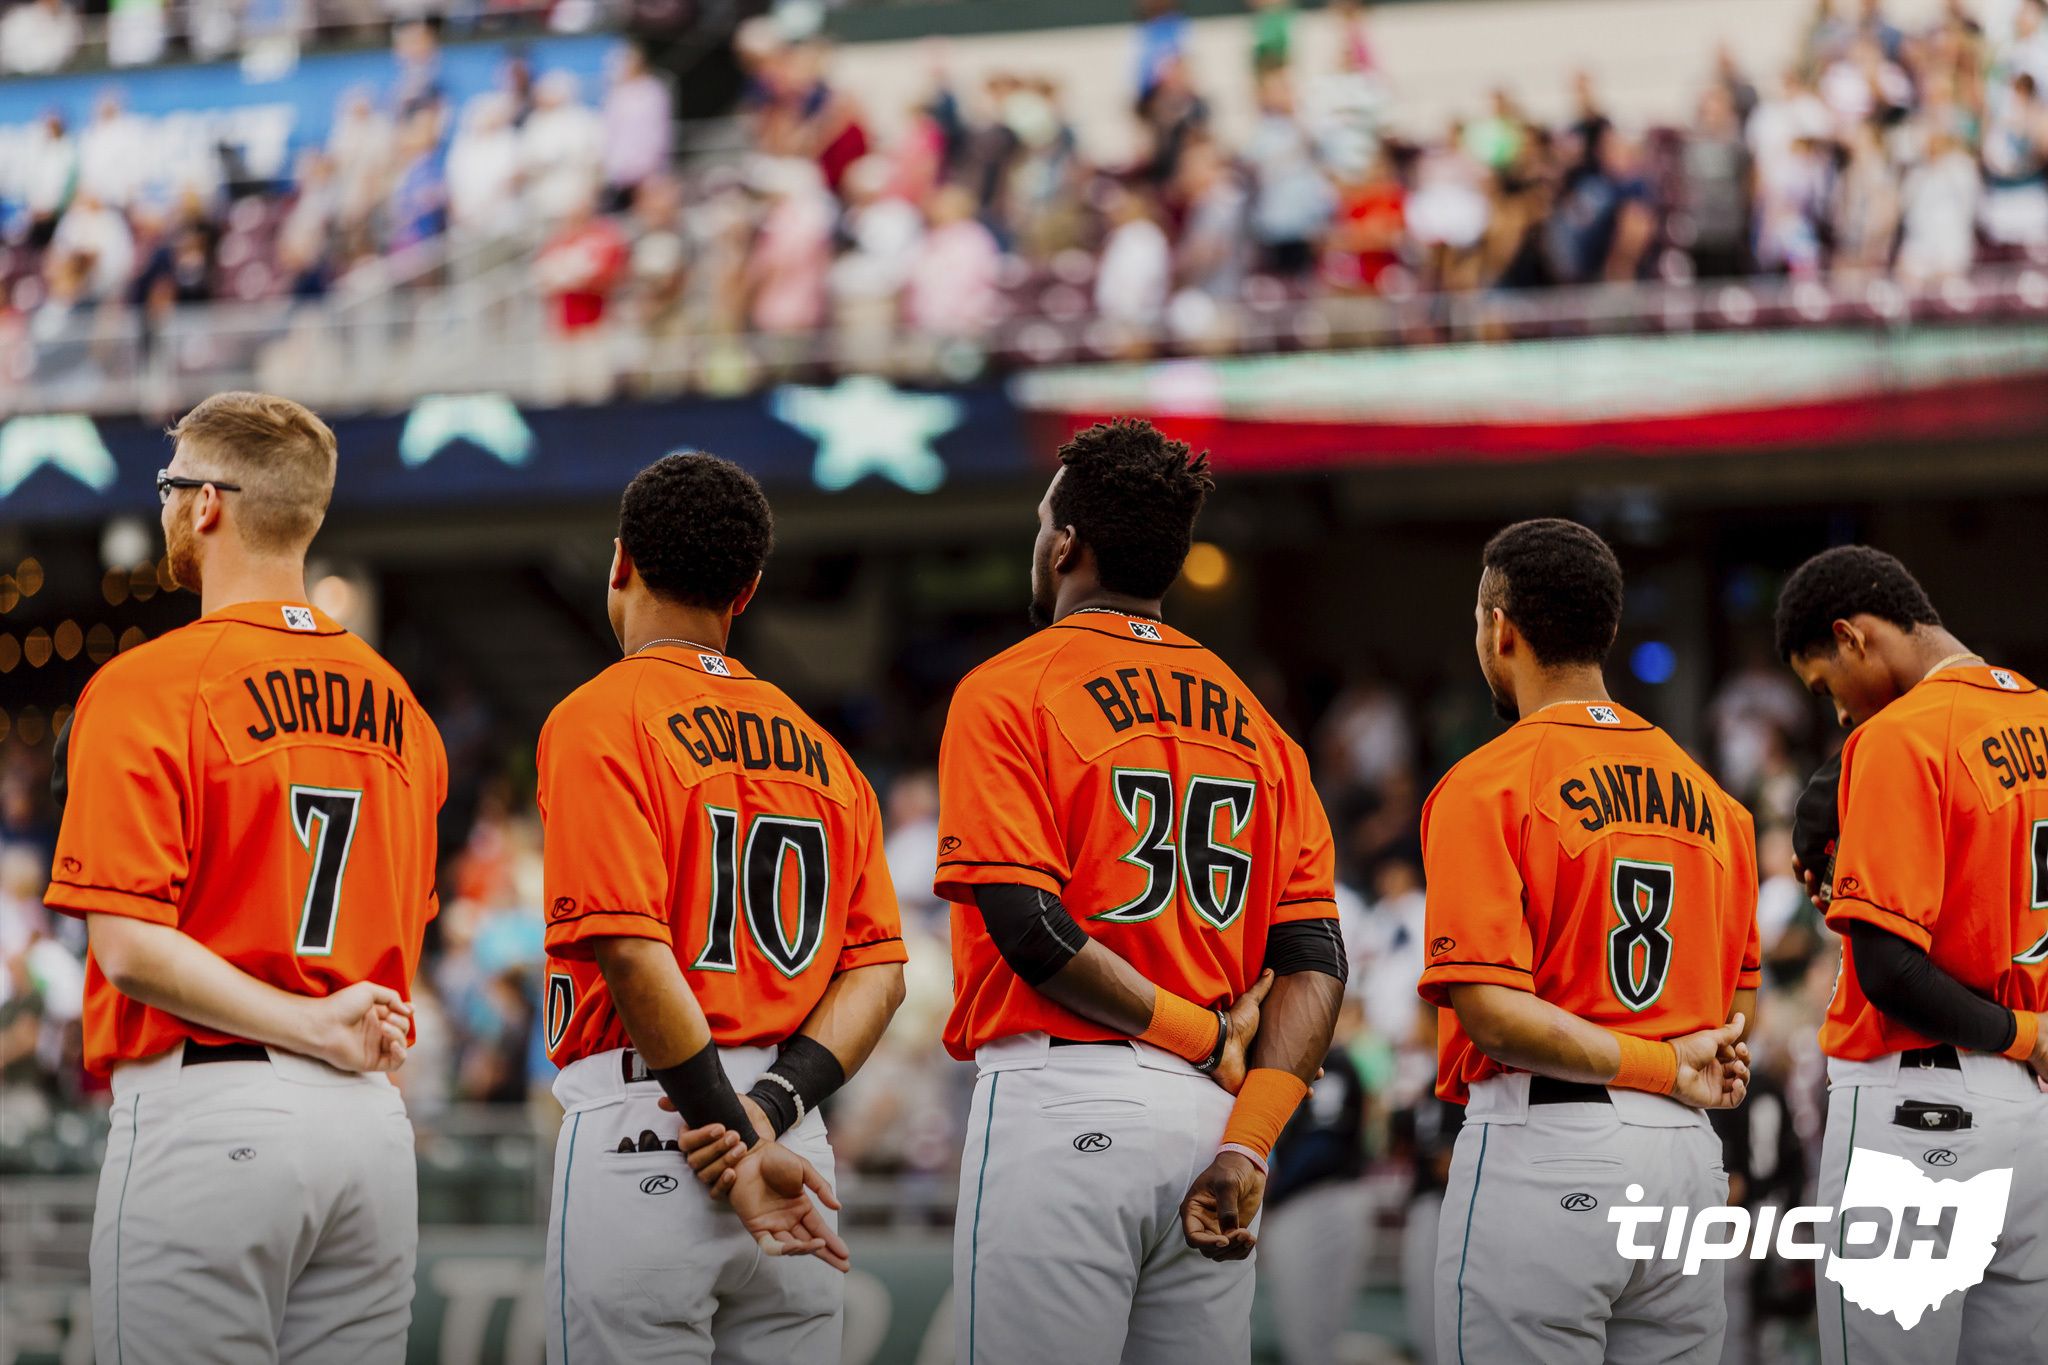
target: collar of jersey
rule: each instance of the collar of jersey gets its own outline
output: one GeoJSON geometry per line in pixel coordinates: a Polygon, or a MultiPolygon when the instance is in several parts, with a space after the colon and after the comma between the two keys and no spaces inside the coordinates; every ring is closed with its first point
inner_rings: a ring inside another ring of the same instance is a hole
{"type": "Polygon", "coordinates": [[[1047,629],[1080,629],[1117,639],[1147,644],[1187,645],[1193,643],[1186,635],[1160,619],[1146,616],[1092,610],[1087,612],[1069,613],[1047,629]],[[1162,633],[1159,642],[1142,640],[1132,633],[1129,622],[1143,621],[1157,628],[1162,633]]]}
{"type": "Polygon", "coordinates": [[[1923,684],[1949,682],[1958,683],[2009,695],[2023,695],[2039,691],[2039,687],[2015,670],[1986,664],[1956,666],[1942,670],[1923,680],[1923,684]],[[2018,685],[2016,689],[2001,687],[1990,675],[1994,668],[2010,676],[2018,685]]]}
{"type": "Polygon", "coordinates": [[[626,657],[621,662],[632,662],[642,660],[663,662],[710,676],[724,676],[740,678],[753,676],[738,659],[720,652],[691,646],[658,644],[626,657]],[[715,657],[724,660],[730,673],[723,675],[713,673],[702,664],[702,656],[715,657]]]}
{"type": "Polygon", "coordinates": [[[1553,724],[1600,731],[1621,732],[1649,730],[1655,727],[1627,708],[1615,702],[1570,702],[1549,706],[1517,721],[1516,725],[1553,724]],[[1614,711],[1621,723],[1610,725],[1593,720],[1586,710],[1591,706],[1604,706],[1614,711]]]}
{"type": "Polygon", "coordinates": [[[277,631],[285,634],[322,636],[347,633],[345,628],[319,609],[303,602],[280,599],[239,603],[207,613],[199,619],[203,622],[233,622],[277,631]],[[283,614],[286,607],[305,609],[313,614],[316,628],[310,631],[302,631],[286,625],[283,614]]]}

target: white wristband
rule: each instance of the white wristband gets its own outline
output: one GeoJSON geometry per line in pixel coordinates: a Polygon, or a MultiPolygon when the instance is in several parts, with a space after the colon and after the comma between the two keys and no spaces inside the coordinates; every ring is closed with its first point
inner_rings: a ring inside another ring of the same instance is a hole
{"type": "Polygon", "coordinates": [[[1268,1160],[1250,1147],[1236,1143],[1226,1143],[1220,1147],[1219,1154],[1226,1152],[1239,1154],[1251,1162],[1262,1174],[1268,1171],[1268,1160]]]}

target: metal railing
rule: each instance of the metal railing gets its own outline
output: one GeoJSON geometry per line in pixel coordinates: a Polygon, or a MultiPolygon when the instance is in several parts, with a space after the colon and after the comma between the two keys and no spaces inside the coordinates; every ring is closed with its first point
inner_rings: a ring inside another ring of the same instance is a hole
{"type": "Polygon", "coordinates": [[[1012,278],[995,321],[972,336],[939,336],[898,325],[889,311],[798,334],[719,333],[690,318],[650,329],[622,319],[572,341],[553,331],[525,259],[454,284],[422,283],[448,274],[446,255],[409,278],[311,303],[289,300],[182,307],[153,322],[121,304],[59,315],[48,307],[26,317],[13,343],[0,335],[0,373],[21,379],[0,389],[0,415],[20,411],[167,414],[221,389],[248,387],[284,392],[332,412],[395,409],[433,392],[496,392],[533,405],[600,401],[624,395],[731,394],[794,378],[853,372],[955,384],[1021,367],[1070,362],[1578,337],[1828,327],[1887,329],[1942,322],[1983,324],[2048,317],[2048,261],[2000,264],[1926,288],[1910,288],[1893,280],[1747,280],[1603,284],[1523,292],[1473,291],[1384,296],[1303,295],[1272,279],[1253,277],[1237,300],[1181,299],[1150,323],[1118,322],[1095,313],[1087,287],[1092,261],[1058,265],[1045,277],[1012,278]]]}

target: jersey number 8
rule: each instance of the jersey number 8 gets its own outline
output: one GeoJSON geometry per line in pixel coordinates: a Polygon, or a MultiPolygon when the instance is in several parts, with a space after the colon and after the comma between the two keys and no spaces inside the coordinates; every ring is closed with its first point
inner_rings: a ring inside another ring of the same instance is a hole
{"type": "Polygon", "coordinates": [[[1675,870],[1671,864],[1616,858],[1612,867],[1611,891],[1613,907],[1621,922],[1608,935],[1608,968],[1615,996],[1628,1010],[1640,1012],[1655,1002],[1662,994],[1669,976],[1673,943],[1668,929],[1675,886],[1675,870]]]}
{"type": "Polygon", "coordinates": [[[1248,892],[1252,862],[1250,855],[1229,843],[1217,841],[1217,818],[1228,815],[1230,839],[1240,837],[1251,819],[1256,789],[1254,782],[1198,775],[1189,776],[1179,808],[1180,835],[1177,845],[1172,838],[1176,806],[1173,776],[1162,770],[1118,768],[1112,772],[1112,788],[1120,810],[1138,837],[1137,844],[1120,859],[1146,872],[1147,880],[1139,894],[1119,907],[1090,917],[1099,922],[1135,924],[1158,917],[1173,900],[1178,881],[1197,916],[1216,930],[1228,928],[1242,912],[1248,892]]]}

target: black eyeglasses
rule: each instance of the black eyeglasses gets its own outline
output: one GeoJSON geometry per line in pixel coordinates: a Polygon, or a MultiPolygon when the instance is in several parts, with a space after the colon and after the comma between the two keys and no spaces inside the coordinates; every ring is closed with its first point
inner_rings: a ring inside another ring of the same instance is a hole
{"type": "Polygon", "coordinates": [[[171,491],[179,489],[195,489],[210,486],[222,491],[241,491],[241,485],[216,479],[198,479],[173,475],[166,469],[160,469],[156,476],[156,490],[159,497],[160,505],[167,504],[171,491]]]}

